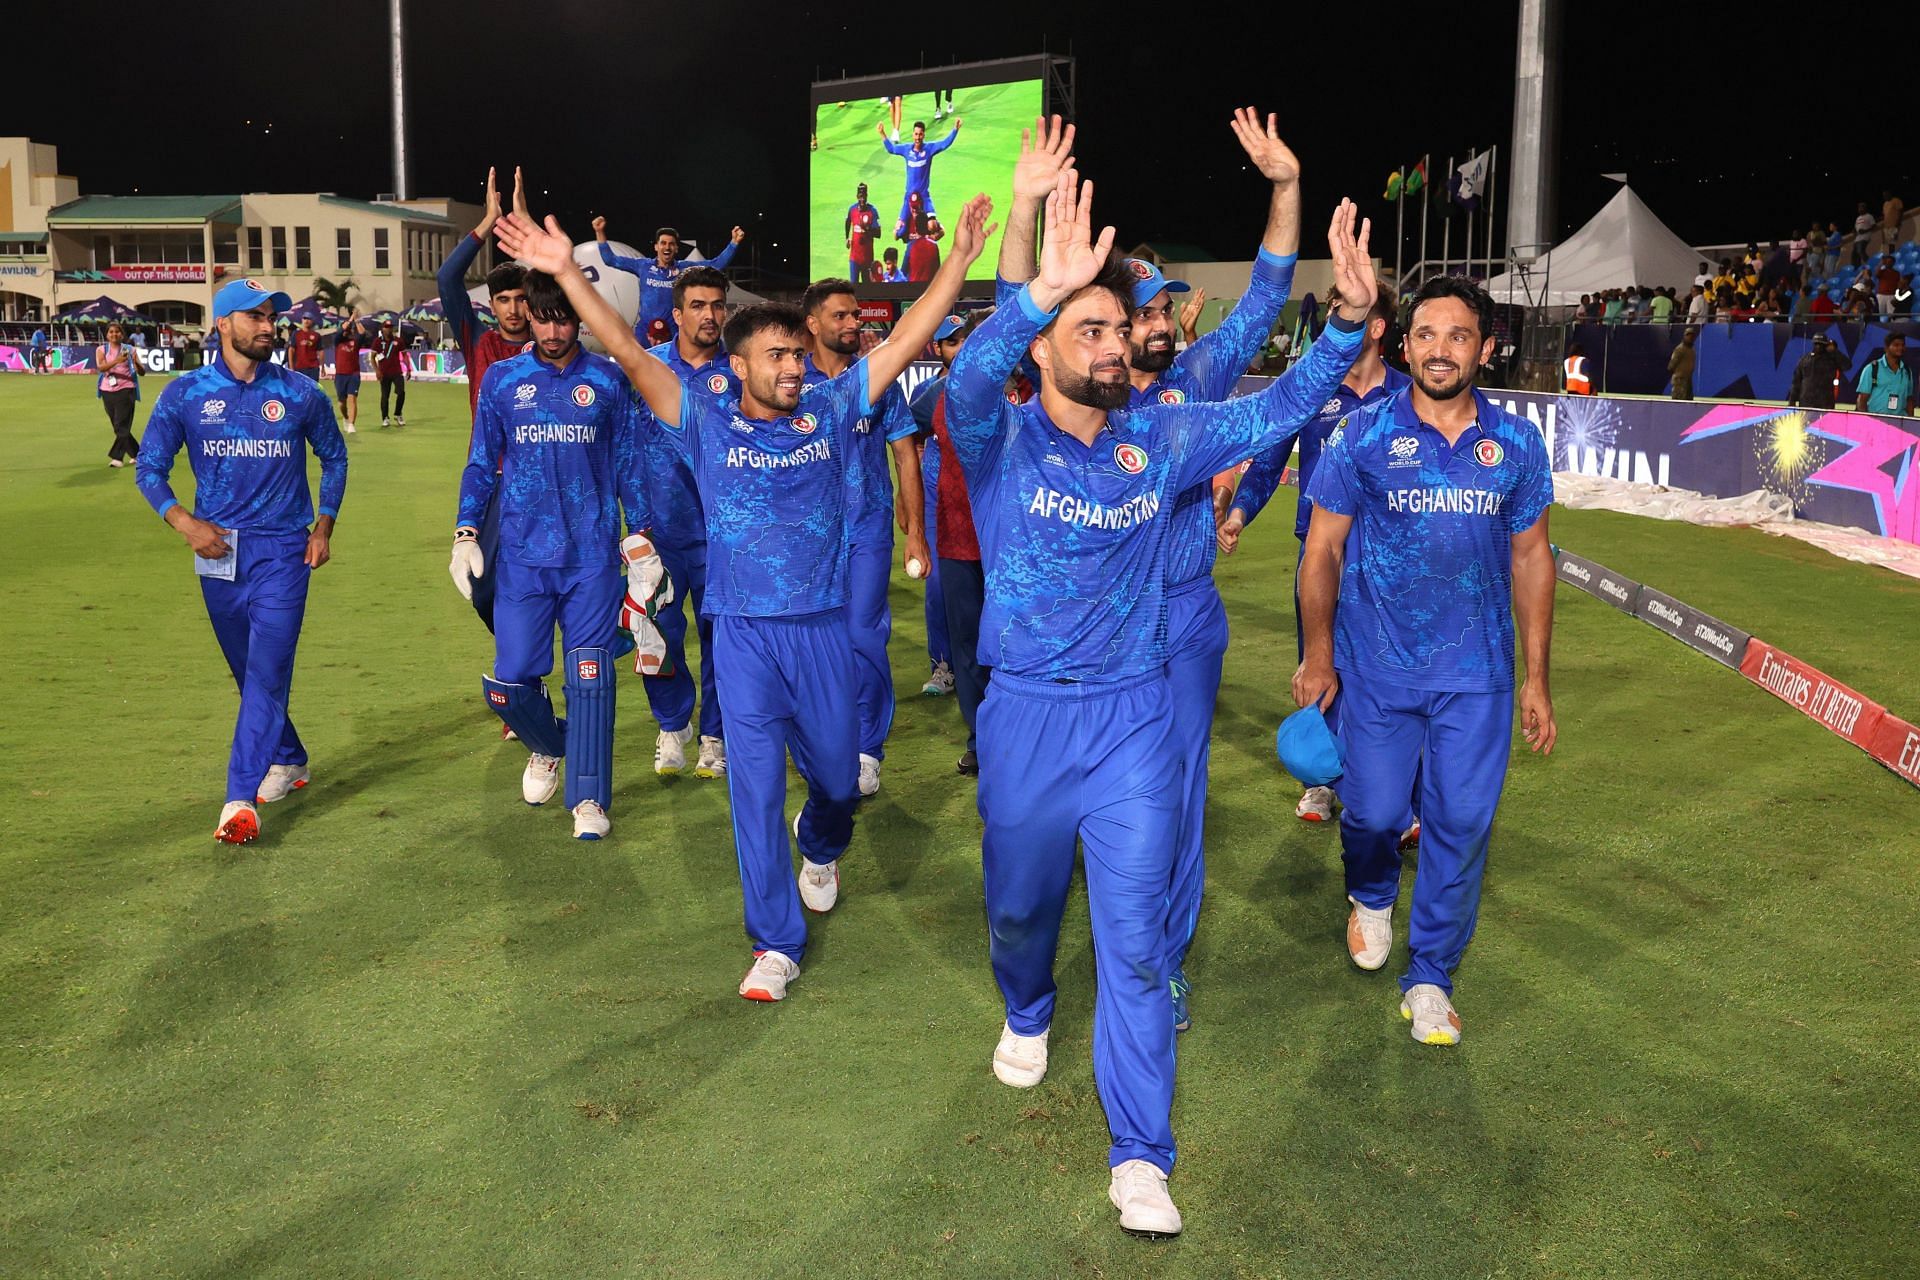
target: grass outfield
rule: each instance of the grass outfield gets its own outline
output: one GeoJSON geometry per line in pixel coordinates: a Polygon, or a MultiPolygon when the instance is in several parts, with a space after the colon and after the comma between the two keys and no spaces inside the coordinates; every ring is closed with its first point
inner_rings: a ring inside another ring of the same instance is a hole
{"type": "MultiPolygon", "coordinates": [[[[467,418],[463,387],[415,385],[405,433],[360,432],[333,563],[316,575],[293,696],[315,783],[267,811],[264,839],[236,850],[212,842],[235,698],[202,614],[184,547],[103,459],[111,433],[85,379],[0,377],[0,646],[9,664],[0,739],[0,1276],[1622,1276],[1910,1276],[1920,1270],[1913,986],[1920,973],[1915,790],[1735,674],[1585,595],[1561,592],[1555,658],[1561,745],[1549,762],[1517,755],[1492,852],[1479,934],[1458,977],[1466,1040],[1454,1051],[1415,1046],[1398,1015],[1393,973],[1360,974],[1346,962],[1336,833],[1296,822],[1271,746],[1293,660],[1288,523],[1270,516],[1219,573],[1235,632],[1214,738],[1208,903],[1192,960],[1196,1029],[1181,1039],[1176,1193],[1187,1235],[1156,1244],[1123,1236],[1104,1197],[1107,1136],[1090,1075],[1091,955],[1083,898],[1068,910],[1052,1075],[1028,1094],[998,1086],[987,1068],[1001,1015],[986,959],[973,786],[952,771],[961,736],[953,700],[923,700],[920,597],[897,578],[895,667],[901,701],[882,792],[861,814],[837,911],[816,923],[806,969],[784,1006],[751,1005],[733,994],[747,958],[722,785],[650,775],[651,725],[636,678],[623,671],[612,838],[576,844],[563,813],[518,802],[522,750],[500,742],[477,685],[491,648],[443,569],[467,418]]],[[[1556,510],[1556,540],[1770,639],[1913,717],[1920,585],[1761,534],[1556,510]]]]}
{"type": "MultiPolygon", "coordinates": [[[[810,277],[845,277],[848,267],[843,222],[863,180],[882,223],[875,250],[876,260],[889,247],[899,248],[904,267],[905,245],[892,237],[906,185],[905,159],[887,152],[874,126],[890,124],[889,112],[876,96],[849,100],[844,108],[828,101],[815,110],[818,147],[810,157],[810,277]]],[[[931,191],[934,208],[948,228],[953,227],[966,201],[982,191],[996,202],[994,222],[1004,227],[1012,171],[1019,153],[1019,130],[1030,127],[1040,111],[1043,89],[1039,80],[954,89],[954,107],[963,127],[952,146],[932,159],[931,191]]],[[[952,132],[952,118],[935,121],[932,93],[908,93],[902,107],[900,141],[910,144],[913,121],[924,120],[929,141],[937,142],[952,132]]],[[[970,278],[990,279],[999,255],[998,231],[986,243],[970,278]]]]}

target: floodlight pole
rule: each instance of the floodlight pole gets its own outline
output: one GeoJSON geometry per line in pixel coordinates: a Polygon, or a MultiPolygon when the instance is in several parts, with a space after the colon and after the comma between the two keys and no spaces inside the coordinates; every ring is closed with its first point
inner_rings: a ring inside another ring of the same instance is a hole
{"type": "Polygon", "coordinates": [[[403,0],[389,0],[390,64],[390,80],[393,139],[393,189],[397,200],[407,200],[411,197],[410,168],[406,142],[405,34],[403,0]]]}
{"type": "Polygon", "coordinates": [[[1510,246],[1552,241],[1556,214],[1556,153],[1559,143],[1558,112],[1561,0],[1520,0],[1515,70],[1515,99],[1506,241],[1510,246]]]}

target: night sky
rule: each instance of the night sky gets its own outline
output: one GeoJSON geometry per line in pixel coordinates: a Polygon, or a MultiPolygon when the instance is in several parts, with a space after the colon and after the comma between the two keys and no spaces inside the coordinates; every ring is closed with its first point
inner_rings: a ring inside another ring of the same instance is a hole
{"type": "MultiPolygon", "coordinates": [[[[1280,112],[1282,132],[1303,160],[1309,257],[1334,202],[1350,193],[1386,228],[1374,250],[1391,262],[1391,207],[1381,197],[1388,171],[1432,152],[1436,177],[1447,155],[1492,143],[1510,142],[1514,6],[1330,5],[1345,26],[1302,5],[1163,5],[1165,39],[1118,21],[1093,35],[1095,8],[1083,5],[779,6],[724,2],[679,6],[551,0],[535,8],[477,0],[408,0],[414,192],[478,199],[488,165],[527,167],[536,212],[554,212],[578,240],[601,212],[618,238],[634,239],[665,221],[712,246],[738,221],[765,269],[804,270],[809,81],[1048,51],[1077,57],[1080,171],[1098,181],[1097,218],[1117,223],[1122,245],[1167,238],[1243,258],[1259,232],[1266,197],[1225,124],[1237,102],[1280,112]],[[1187,12],[1272,13],[1273,26],[1181,23],[1187,12]]],[[[328,190],[361,198],[390,189],[384,0],[199,10],[210,26],[196,35],[150,24],[137,7],[72,4],[44,10],[53,29],[130,23],[137,38],[111,65],[57,52],[12,59],[2,130],[59,145],[63,169],[94,194],[328,190]]],[[[1625,169],[1640,194],[1682,238],[1698,243],[1782,236],[1811,217],[1842,221],[1891,184],[1912,204],[1903,149],[1888,145],[1869,93],[1808,95],[1788,70],[1725,80],[1725,52],[1749,39],[1702,6],[1632,1],[1567,5],[1562,36],[1560,234],[1576,229],[1616,188],[1599,174],[1625,169]]]]}

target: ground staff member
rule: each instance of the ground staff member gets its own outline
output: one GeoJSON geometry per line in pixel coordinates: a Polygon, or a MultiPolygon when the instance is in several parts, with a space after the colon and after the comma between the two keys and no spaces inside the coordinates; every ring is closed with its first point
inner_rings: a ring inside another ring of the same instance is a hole
{"type": "Polygon", "coordinates": [[[240,706],[231,749],[225,803],[214,836],[227,843],[250,842],[261,830],[255,804],[278,800],[308,783],[307,753],[288,716],[290,683],[311,572],[330,559],[330,537],[346,486],[348,453],[325,396],[311,380],[272,363],[274,315],[292,300],[246,278],[221,287],[212,308],[222,344],[215,363],[175,378],[157,399],[137,463],[137,484],[155,509],[189,544],[215,635],[240,690],[240,706]],[[194,512],[179,503],[168,480],[174,457],[184,444],[196,482],[194,512]],[[307,480],[308,447],[323,464],[318,519],[307,480]]]}
{"type": "Polygon", "coordinates": [[[107,327],[107,342],[95,349],[95,367],[99,372],[97,390],[114,432],[114,441],[109,451],[110,467],[119,468],[139,453],[139,443],[132,433],[134,406],[139,396],[139,378],[141,370],[137,354],[125,343],[123,326],[114,322],[107,327]]]}
{"type": "Polygon", "coordinates": [[[1904,363],[1905,337],[1895,333],[1887,338],[1882,356],[1868,363],[1862,371],[1857,384],[1856,410],[1904,416],[1912,414],[1914,398],[1914,381],[1912,369],[1904,363]]]}
{"type": "Polygon", "coordinates": [[[1548,455],[1539,428],[1498,408],[1472,386],[1476,371],[1492,354],[1493,303],[1485,291],[1455,276],[1426,283],[1414,299],[1405,346],[1413,385],[1356,412],[1329,440],[1306,492],[1314,507],[1298,579],[1305,655],[1292,683],[1296,702],[1332,708],[1331,725],[1345,752],[1345,773],[1339,782],[1350,954],[1359,967],[1378,970],[1387,960],[1401,868],[1399,849],[1410,790],[1419,776],[1420,855],[1409,922],[1409,960],[1400,1008],[1420,1043],[1450,1045],[1461,1039],[1461,1022],[1450,1000],[1452,977],[1474,930],[1489,838],[1507,769],[1513,716],[1515,618],[1526,654],[1527,678],[1518,695],[1525,738],[1536,750],[1551,751],[1556,734],[1548,681],[1554,566],[1545,515],[1553,495],[1548,455]]]}

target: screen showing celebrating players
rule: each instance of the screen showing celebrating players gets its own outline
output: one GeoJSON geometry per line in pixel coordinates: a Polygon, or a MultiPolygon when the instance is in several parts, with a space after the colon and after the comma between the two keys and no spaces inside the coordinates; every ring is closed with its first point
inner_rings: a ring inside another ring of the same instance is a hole
{"type": "MultiPolygon", "coordinates": [[[[956,217],[964,201],[979,191],[1004,199],[1018,153],[1019,131],[1044,110],[1046,91],[1030,60],[1018,62],[814,84],[810,177],[810,274],[816,278],[845,276],[862,285],[925,283],[937,269],[949,229],[942,220],[956,217]]],[[[986,247],[968,278],[990,279],[998,255],[997,235],[986,247]]]]}

